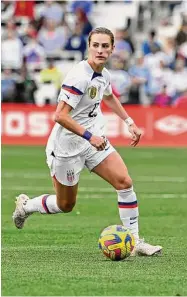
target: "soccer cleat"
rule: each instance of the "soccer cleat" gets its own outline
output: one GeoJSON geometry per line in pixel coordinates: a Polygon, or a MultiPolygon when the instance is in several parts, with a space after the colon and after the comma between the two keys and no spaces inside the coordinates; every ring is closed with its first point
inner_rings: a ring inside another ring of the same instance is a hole
{"type": "Polygon", "coordinates": [[[155,246],[144,242],[144,239],[139,239],[136,243],[136,244],[131,254],[131,256],[147,256],[160,255],[162,250],[162,246],[155,246]]]}
{"type": "Polygon", "coordinates": [[[24,225],[26,218],[30,215],[25,212],[24,207],[29,199],[29,197],[28,196],[24,194],[20,194],[16,199],[15,204],[16,202],[16,207],[12,217],[16,227],[19,229],[22,229],[24,225]]]}

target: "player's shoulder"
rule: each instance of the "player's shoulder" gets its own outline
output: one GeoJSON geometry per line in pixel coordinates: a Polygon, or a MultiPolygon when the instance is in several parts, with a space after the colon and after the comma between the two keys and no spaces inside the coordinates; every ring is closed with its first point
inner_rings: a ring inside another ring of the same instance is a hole
{"type": "Polygon", "coordinates": [[[62,87],[69,88],[73,86],[74,87],[78,90],[83,93],[88,85],[89,81],[89,77],[85,63],[84,59],[83,61],[80,62],[74,65],[70,71],[67,74],[62,83],[62,87]]]}
{"type": "Polygon", "coordinates": [[[104,67],[102,73],[103,76],[109,81],[110,81],[110,73],[108,69],[104,67]]]}
{"type": "Polygon", "coordinates": [[[71,70],[68,72],[67,76],[70,77],[75,77],[79,80],[88,80],[90,75],[86,66],[86,64],[84,60],[81,61],[73,66],[71,70]]]}

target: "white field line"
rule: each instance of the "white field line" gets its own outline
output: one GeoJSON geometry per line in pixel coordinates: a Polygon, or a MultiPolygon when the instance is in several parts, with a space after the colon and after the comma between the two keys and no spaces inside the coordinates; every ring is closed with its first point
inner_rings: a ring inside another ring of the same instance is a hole
{"type": "MultiPolygon", "coordinates": [[[[78,192],[79,193],[81,193],[80,198],[87,199],[98,199],[105,198],[100,195],[104,194],[108,194],[106,198],[111,198],[115,197],[116,193],[114,189],[112,188],[103,188],[99,189],[95,188],[91,188],[79,187],[78,192]]],[[[20,186],[13,186],[12,188],[10,187],[2,187],[2,190],[9,191],[16,191],[23,192],[27,191],[32,192],[40,192],[40,194],[49,192],[50,193],[53,191],[52,187],[42,187],[20,186]]],[[[170,193],[158,193],[153,194],[145,193],[139,193],[139,196],[143,196],[143,198],[150,198],[154,199],[159,198],[172,198],[174,199],[179,198],[187,198],[187,193],[174,194],[170,193]]],[[[2,197],[3,199],[3,194],[2,197]]]]}
{"type": "Polygon", "coordinates": [[[24,156],[22,157],[27,156],[37,156],[41,158],[42,155],[43,156],[45,157],[45,150],[44,153],[41,155],[41,151],[38,151],[40,152],[34,150],[30,151],[21,150],[17,151],[4,151],[2,150],[1,152],[2,156],[24,156]]]}
{"type": "MultiPolygon", "coordinates": [[[[53,189],[52,184],[49,188],[49,186],[30,186],[24,185],[16,186],[12,185],[14,186],[4,186],[3,185],[2,190],[9,191],[9,190],[16,191],[41,191],[43,193],[47,191],[53,191],[53,189]]],[[[87,187],[79,187],[79,192],[88,193],[109,193],[114,192],[115,194],[115,190],[112,188],[99,188],[101,189],[91,187],[85,188],[87,187]]]]}
{"type": "MultiPolygon", "coordinates": [[[[5,158],[10,156],[11,157],[23,157],[21,158],[28,157],[36,157],[42,159],[46,159],[45,149],[44,147],[43,152],[41,150],[37,151],[33,150],[27,151],[23,149],[22,149],[18,151],[11,150],[13,151],[5,151],[3,148],[1,151],[1,156],[5,158]]],[[[124,162],[127,158],[130,159],[137,159],[139,160],[140,158],[145,159],[155,159],[155,156],[159,158],[164,157],[164,159],[166,159],[171,158],[171,154],[169,152],[168,154],[165,152],[162,153],[161,151],[153,152],[143,152],[136,150],[136,154],[130,155],[129,156],[128,151],[126,151],[126,155],[124,157],[124,162]]],[[[175,158],[179,158],[178,154],[175,158]]]]}
{"type": "MultiPolygon", "coordinates": [[[[153,194],[145,193],[143,194],[138,194],[139,197],[140,195],[142,200],[142,198],[151,199],[156,199],[160,198],[169,199],[176,199],[187,198],[187,193],[177,194],[163,193],[159,194],[153,194]]],[[[82,196],[82,194],[81,193],[80,199],[106,199],[105,197],[98,196],[97,194],[93,194],[87,195],[88,194],[82,196]]],[[[115,193],[110,193],[114,195],[112,196],[107,196],[107,199],[109,198],[113,198],[115,193]]]]}
{"type": "MultiPolygon", "coordinates": [[[[21,250],[34,249],[41,249],[52,250],[56,250],[63,249],[63,246],[57,246],[59,245],[55,246],[53,245],[52,247],[51,245],[49,246],[33,245],[28,245],[30,246],[22,246],[14,247],[16,246],[11,246],[3,247],[2,245],[1,250],[7,251],[5,250],[13,250],[17,251],[21,250]]],[[[66,249],[65,245],[64,248],[65,249],[66,249]]]]}
{"type": "MultiPolygon", "coordinates": [[[[13,151],[8,151],[2,150],[1,154],[3,155],[1,156],[24,156],[37,156],[41,158],[42,156],[46,157],[45,150],[44,148],[43,153],[40,152],[42,151],[37,152],[39,151],[31,150],[27,151],[23,149],[21,149],[17,151],[11,150],[13,151]]],[[[137,158],[139,159],[140,157],[145,158],[149,158],[147,159],[154,158],[155,158],[155,153],[150,152],[146,152],[136,151],[136,155],[134,156],[128,156],[128,158],[135,159],[133,158],[137,158]]],[[[159,155],[161,154],[160,152],[159,155]]],[[[127,153],[128,155],[128,152],[127,153]]],[[[167,158],[167,155],[166,156],[167,158]]]]}
{"type": "MultiPolygon", "coordinates": [[[[138,182],[176,182],[183,183],[187,182],[187,178],[183,177],[179,177],[159,176],[136,176],[138,177],[134,177],[134,180],[138,182]]],[[[41,173],[34,173],[12,172],[2,172],[1,177],[9,179],[14,178],[14,179],[19,177],[25,179],[45,179],[49,178],[49,174],[41,173]]],[[[82,175],[80,176],[80,180],[98,180],[96,181],[102,180],[102,179],[95,175],[91,174],[89,175],[82,175]]]]}

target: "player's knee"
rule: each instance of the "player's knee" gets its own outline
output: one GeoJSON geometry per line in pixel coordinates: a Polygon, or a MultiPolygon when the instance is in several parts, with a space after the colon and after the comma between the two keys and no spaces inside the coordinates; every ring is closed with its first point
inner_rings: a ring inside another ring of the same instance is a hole
{"type": "Polygon", "coordinates": [[[61,210],[66,213],[71,212],[73,209],[75,205],[75,202],[64,201],[60,201],[58,204],[58,206],[60,209],[61,210]]]}
{"type": "Polygon", "coordinates": [[[131,177],[128,175],[126,176],[122,176],[118,177],[117,181],[116,179],[115,188],[117,190],[121,190],[131,188],[133,184],[132,181],[131,177]]]}

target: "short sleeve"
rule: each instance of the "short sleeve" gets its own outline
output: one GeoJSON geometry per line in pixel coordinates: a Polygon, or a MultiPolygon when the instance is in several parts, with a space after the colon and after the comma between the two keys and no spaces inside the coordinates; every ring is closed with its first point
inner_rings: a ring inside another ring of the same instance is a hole
{"type": "Polygon", "coordinates": [[[74,109],[75,109],[77,105],[80,101],[83,96],[87,86],[87,80],[83,74],[82,76],[80,72],[79,74],[77,71],[77,69],[70,71],[64,80],[62,84],[61,90],[59,95],[58,98],[58,102],[63,101],[67,103],[69,105],[74,109]]]}
{"type": "Polygon", "coordinates": [[[112,90],[111,83],[110,74],[107,70],[106,75],[106,81],[107,79],[106,86],[104,91],[104,95],[108,96],[112,94],[112,90]]]}
{"type": "Polygon", "coordinates": [[[108,96],[112,94],[112,89],[110,81],[109,83],[105,89],[104,91],[104,95],[108,96]]]}

